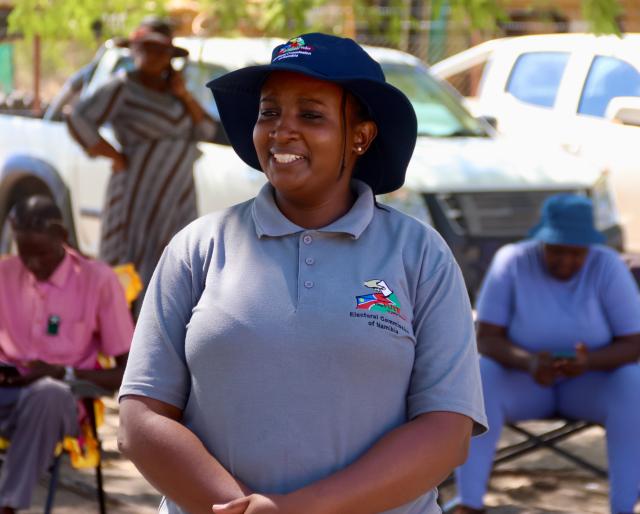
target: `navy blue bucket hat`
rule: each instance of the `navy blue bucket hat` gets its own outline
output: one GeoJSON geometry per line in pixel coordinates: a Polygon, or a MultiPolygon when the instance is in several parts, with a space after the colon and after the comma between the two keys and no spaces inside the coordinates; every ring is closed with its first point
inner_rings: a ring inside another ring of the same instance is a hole
{"type": "Polygon", "coordinates": [[[387,193],[398,189],[403,185],[407,167],[415,146],[417,134],[417,121],[414,109],[406,96],[398,89],[387,83],[381,66],[374,60],[353,40],[319,33],[303,34],[277,47],[272,52],[271,64],[253,66],[234,71],[212,81],[207,84],[213,93],[225,131],[234,149],[244,162],[256,169],[261,169],[253,141],[253,129],[258,117],[260,89],[271,72],[278,71],[289,71],[338,84],[351,93],[367,108],[378,129],[377,135],[367,152],[358,158],[353,176],[369,184],[376,194],[387,193]]]}
{"type": "Polygon", "coordinates": [[[558,194],[548,198],[545,202],[542,211],[541,221],[528,233],[532,239],[541,241],[550,244],[578,246],[587,246],[604,243],[606,239],[604,235],[595,228],[592,203],[589,198],[574,194],[558,194]]]}

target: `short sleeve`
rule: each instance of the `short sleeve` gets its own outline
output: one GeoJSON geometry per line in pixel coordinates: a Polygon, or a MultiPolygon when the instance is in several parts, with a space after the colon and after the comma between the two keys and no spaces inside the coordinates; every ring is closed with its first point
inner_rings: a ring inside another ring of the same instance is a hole
{"type": "Polygon", "coordinates": [[[410,420],[425,412],[442,411],[456,412],[470,417],[474,422],[474,434],[484,433],[488,425],[484,410],[479,365],[472,314],[467,291],[459,268],[448,252],[447,256],[431,275],[418,286],[414,311],[414,331],[416,338],[415,360],[411,378],[408,399],[408,411],[410,420]]]}
{"type": "Polygon", "coordinates": [[[640,333],[640,292],[633,276],[627,266],[617,254],[607,252],[606,268],[603,274],[601,300],[614,337],[640,333]]]}
{"type": "Polygon", "coordinates": [[[125,354],[129,351],[133,334],[133,322],[123,289],[116,275],[112,270],[107,268],[105,270],[100,292],[97,315],[101,346],[101,352],[109,356],[117,356],[125,354]]]}
{"type": "Polygon", "coordinates": [[[97,90],[90,96],[81,100],[74,108],[67,120],[67,125],[72,136],[83,148],[91,148],[100,140],[99,128],[113,119],[119,111],[124,99],[124,80],[120,77],[116,77],[97,90]]]}
{"type": "Polygon", "coordinates": [[[119,396],[138,395],[152,398],[184,409],[190,392],[190,377],[185,356],[185,344],[186,328],[191,317],[193,306],[197,303],[200,293],[197,283],[203,279],[192,267],[188,238],[189,226],[175,237],[165,250],[160,260],[148,287],[135,331],[132,345],[119,396]]]}
{"type": "Polygon", "coordinates": [[[506,327],[510,324],[513,314],[514,307],[513,258],[513,247],[509,245],[499,250],[494,257],[483,281],[477,300],[477,319],[480,321],[506,327]]]}

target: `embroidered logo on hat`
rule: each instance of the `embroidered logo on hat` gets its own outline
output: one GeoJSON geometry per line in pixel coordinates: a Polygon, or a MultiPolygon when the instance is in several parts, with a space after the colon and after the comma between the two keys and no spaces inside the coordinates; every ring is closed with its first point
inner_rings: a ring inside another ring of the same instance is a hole
{"type": "Polygon", "coordinates": [[[290,40],[278,51],[278,55],[273,59],[273,63],[286,58],[298,57],[303,55],[307,56],[312,54],[313,47],[307,45],[302,37],[297,37],[290,40]]]}

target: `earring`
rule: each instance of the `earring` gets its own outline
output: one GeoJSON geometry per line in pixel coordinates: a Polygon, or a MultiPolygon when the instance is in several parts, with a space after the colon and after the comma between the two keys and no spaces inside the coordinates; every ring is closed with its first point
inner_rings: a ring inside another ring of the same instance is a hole
{"type": "Polygon", "coordinates": [[[357,147],[356,148],[357,152],[361,153],[362,152],[362,148],[363,147],[359,146],[357,147]]]}

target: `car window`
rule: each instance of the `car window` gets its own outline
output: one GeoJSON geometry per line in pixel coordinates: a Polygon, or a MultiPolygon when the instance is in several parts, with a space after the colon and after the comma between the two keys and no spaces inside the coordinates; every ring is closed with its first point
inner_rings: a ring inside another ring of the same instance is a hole
{"type": "Polygon", "coordinates": [[[210,90],[206,87],[206,83],[227,73],[229,70],[221,66],[209,63],[195,62],[188,62],[183,71],[185,82],[188,89],[192,94],[211,116],[218,120],[220,119],[219,113],[212,94],[210,90]]]}
{"type": "Polygon", "coordinates": [[[601,117],[605,116],[606,109],[611,99],[618,96],[640,96],[640,72],[630,64],[617,58],[602,56],[596,56],[591,65],[578,107],[578,113],[601,117]]]}
{"type": "Polygon", "coordinates": [[[417,115],[419,135],[435,137],[478,136],[487,136],[486,132],[482,126],[461,104],[460,100],[434,79],[424,67],[401,63],[381,62],[387,81],[405,93],[411,102],[417,115]]]}
{"type": "Polygon", "coordinates": [[[561,80],[569,58],[569,54],[565,52],[534,52],[523,54],[517,59],[507,83],[506,91],[521,101],[538,106],[552,108],[554,105],[561,80]]]}

